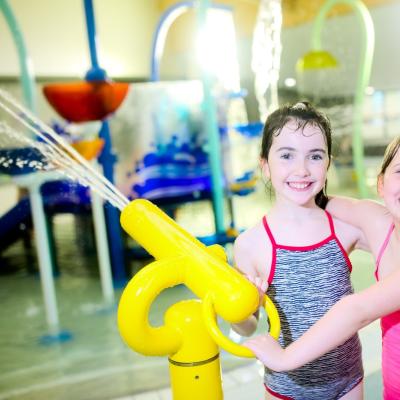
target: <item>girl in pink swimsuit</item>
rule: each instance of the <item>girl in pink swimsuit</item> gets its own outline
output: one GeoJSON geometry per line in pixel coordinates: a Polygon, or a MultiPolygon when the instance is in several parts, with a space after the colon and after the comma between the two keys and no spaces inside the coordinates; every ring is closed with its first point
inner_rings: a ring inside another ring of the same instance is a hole
{"type": "MultiPolygon", "coordinates": [[[[338,197],[329,200],[327,210],[336,217],[361,229],[365,237],[365,245],[375,257],[377,283],[358,293],[345,297],[337,303],[314,325],[297,340],[284,349],[269,335],[262,335],[249,340],[245,343],[268,368],[278,371],[292,370],[301,366],[342,344],[358,330],[381,317],[382,337],[382,368],[384,392],[383,396],[384,400],[400,400],[400,231],[400,137],[396,137],[386,150],[378,180],[378,192],[386,206],[370,200],[359,200],[338,197]]],[[[260,285],[265,283],[256,282],[260,285]]]]}
{"type": "MultiPolygon", "coordinates": [[[[386,315],[381,318],[382,338],[382,367],[384,390],[384,399],[391,400],[400,399],[400,309],[390,314],[386,315]]],[[[392,223],[377,258],[375,276],[378,282],[380,281],[381,265],[381,261],[390,242],[396,228],[395,223],[392,223]]]]}

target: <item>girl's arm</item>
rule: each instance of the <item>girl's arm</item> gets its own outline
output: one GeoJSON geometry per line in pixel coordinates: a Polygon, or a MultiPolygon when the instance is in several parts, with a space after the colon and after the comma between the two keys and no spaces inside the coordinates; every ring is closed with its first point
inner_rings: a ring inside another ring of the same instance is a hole
{"type": "Polygon", "coordinates": [[[251,349],[259,360],[263,362],[266,366],[276,371],[285,371],[295,369],[319,357],[343,343],[360,329],[379,318],[400,309],[400,269],[372,286],[358,293],[345,297],[337,303],[313,326],[297,340],[284,349],[273,338],[268,335],[259,336],[246,341],[244,345],[251,349]]]}
{"type": "Polygon", "coordinates": [[[380,218],[385,209],[384,206],[372,200],[361,200],[345,197],[336,196],[330,198],[326,208],[328,212],[329,212],[335,217],[364,231],[365,232],[369,226],[374,223],[375,218],[380,218]]]}

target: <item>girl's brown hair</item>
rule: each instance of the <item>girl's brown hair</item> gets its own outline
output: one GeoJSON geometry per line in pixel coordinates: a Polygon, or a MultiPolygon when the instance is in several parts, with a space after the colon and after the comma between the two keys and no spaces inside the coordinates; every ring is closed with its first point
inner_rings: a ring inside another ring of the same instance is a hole
{"type": "Polygon", "coordinates": [[[386,171],[386,170],[396,155],[399,150],[400,146],[400,136],[392,140],[392,141],[387,147],[385,151],[380,171],[378,175],[378,177],[380,177],[384,175],[386,171]]]}

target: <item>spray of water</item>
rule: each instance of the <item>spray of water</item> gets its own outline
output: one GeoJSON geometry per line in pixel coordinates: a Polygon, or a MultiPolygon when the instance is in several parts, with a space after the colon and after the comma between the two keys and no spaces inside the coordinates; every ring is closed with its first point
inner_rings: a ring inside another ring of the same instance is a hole
{"type": "Polygon", "coordinates": [[[18,166],[23,167],[27,164],[35,170],[49,170],[56,169],[71,179],[78,181],[81,184],[89,187],[107,201],[121,210],[129,203],[129,200],[85,159],[61,137],[51,128],[41,121],[19,103],[7,92],[0,88],[0,108],[4,111],[15,121],[22,125],[21,129],[16,130],[11,128],[5,121],[0,121],[0,135],[7,138],[2,140],[4,148],[4,143],[8,144],[12,147],[18,147],[27,146],[37,150],[44,158],[39,161],[35,161],[27,159],[22,159],[12,160],[6,157],[0,158],[0,164],[6,166],[13,162],[18,166]],[[35,136],[38,140],[33,140],[26,131],[26,127],[35,136]]]}
{"type": "Polygon", "coordinates": [[[251,65],[255,75],[255,93],[259,106],[260,120],[264,123],[269,113],[279,107],[278,96],[278,85],[280,66],[281,48],[282,50],[281,41],[282,11],[281,0],[260,0],[257,18],[253,36],[251,65]],[[267,92],[271,95],[267,102],[267,92]]]}

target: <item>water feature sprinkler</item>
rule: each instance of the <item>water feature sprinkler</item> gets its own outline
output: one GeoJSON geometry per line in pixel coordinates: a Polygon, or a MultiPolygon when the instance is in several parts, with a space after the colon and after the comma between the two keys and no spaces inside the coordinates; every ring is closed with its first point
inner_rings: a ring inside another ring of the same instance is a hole
{"type": "Polygon", "coordinates": [[[128,83],[108,81],[95,81],[91,82],[87,81],[50,84],[45,85],[43,89],[43,93],[50,104],[60,116],[70,122],[77,123],[96,121],[101,121],[105,119],[117,110],[127,95],[129,87],[128,83]]]}
{"type": "Polygon", "coordinates": [[[315,50],[307,53],[300,59],[298,61],[296,68],[299,72],[306,70],[320,69],[333,68],[338,68],[338,62],[332,54],[327,51],[321,50],[315,50]]]}
{"type": "Polygon", "coordinates": [[[313,26],[311,48],[313,49],[308,53],[298,62],[297,67],[300,73],[307,70],[329,68],[333,68],[337,66],[337,62],[332,55],[322,49],[321,40],[321,32],[324,20],[329,10],[335,5],[339,3],[343,3],[349,5],[355,10],[362,27],[362,41],[361,58],[355,93],[354,101],[352,146],[353,152],[353,157],[359,195],[364,198],[368,196],[368,189],[366,183],[365,173],[364,152],[362,133],[362,127],[364,96],[369,82],[372,66],[375,38],[373,22],[369,12],[367,8],[361,0],[327,0],[320,9],[313,26]]]}
{"type": "MultiPolygon", "coordinates": [[[[157,260],[139,271],[126,286],[120,300],[118,311],[118,326],[121,334],[128,346],[141,354],[157,356],[168,356],[170,370],[172,390],[174,400],[201,400],[208,399],[219,400],[223,398],[221,383],[218,345],[233,354],[244,357],[254,357],[253,353],[248,349],[231,341],[222,334],[216,322],[216,313],[225,320],[233,323],[242,321],[254,313],[259,305],[259,297],[257,289],[237,271],[227,264],[224,249],[218,245],[207,247],[188,233],[152,203],[146,200],[139,199],[131,202],[121,212],[121,223],[126,232],[151,254],[157,260]],[[154,300],[162,290],[184,283],[199,299],[187,300],[172,305],[166,312],[164,324],[158,327],[151,327],[148,321],[149,311],[154,300]]],[[[265,296],[265,306],[270,322],[270,333],[275,338],[279,337],[280,326],[278,313],[270,300],[265,296]]]]}

